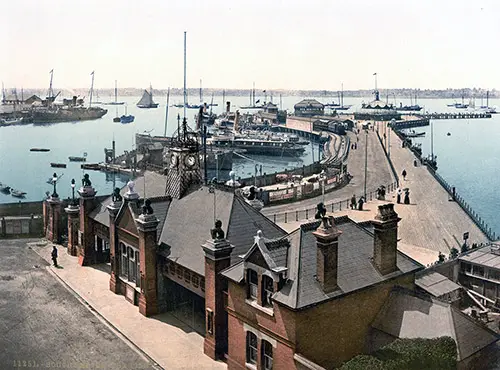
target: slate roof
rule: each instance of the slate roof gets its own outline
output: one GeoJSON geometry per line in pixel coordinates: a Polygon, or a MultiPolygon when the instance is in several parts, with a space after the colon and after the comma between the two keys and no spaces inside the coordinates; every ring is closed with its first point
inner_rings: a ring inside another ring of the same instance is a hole
{"type": "MultiPolygon", "coordinates": [[[[214,226],[214,195],[210,193],[208,187],[202,186],[196,188],[180,199],[173,199],[168,211],[159,242],[169,247],[169,253],[168,258],[185,267],[200,274],[204,275],[204,253],[201,245],[211,238],[210,231],[214,226]]],[[[234,264],[240,261],[240,255],[244,255],[253,244],[253,238],[260,229],[264,236],[270,238],[279,238],[287,234],[286,232],[250,206],[240,197],[229,191],[215,190],[216,204],[216,217],[222,221],[222,227],[226,234],[226,238],[234,247],[231,257],[231,263],[234,264]]]]}
{"type": "MultiPolygon", "coordinates": [[[[173,199],[165,197],[166,177],[154,172],[146,171],[145,175],[135,179],[135,192],[142,194],[144,187],[144,179],[146,179],[146,195],[151,200],[155,215],[160,221],[157,235],[159,244],[163,246],[161,253],[177,263],[204,276],[204,253],[201,245],[211,238],[210,231],[214,226],[214,194],[209,192],[208,187],[197,185],[191,187],[187,193],[180,199],[173,199]]],[[[226,191],[215,189],[216,217],[221,220],[226,234],[226,238],[234,247],[231,257],[231,263],[236,264],[241,260],[240,255],[244,255],[253,244],[253,238],[260,229],[264,236],[271,239],[275,239],[285,236],[286,232],[248,204],[240,197],[235,195],[232,191],[226,191]]],[[[111,202],[111,195],[90,212],[90,217],[96,221],[109,227],[109,214],[106,208],[111,202]]],[[[120,192],[122,196],[127,192],[128,188],[124,186],[120,192]]]]}
{"type": "Polygon", "coordinates": [[[301,108],[311,106],[319,108],[323,108],[324,106],[323,104],[314,99],[304,99],[298,103],[297,102],[294,106],[294,108],[301,108]]]}
{"type": "MultiPolygon", "coordinates": [[[[304,224],[286,237],[290,244],[287,257],[287,281],[283,287],[272,296],[274,300],[293,309],[301,309],[363,288],[403,274],[419,270],[424,267],[398,250],[397,255],[397,261],[398,271],[382,276],[372,262],[373,250],[373,234],[357,224],[346,216],[334,218],[336,226],[343,232],[339,238],[338,254],[338,283],[339,289],[333,292],[325,294],[316,278],[316,260],[317,256],[316,239],[312,232],[318,228],[320,221],[304,224]]],[[[243,263],[223,271],[223,275],[237,282],[241,282],[243,278],[243,263]]]]}
{"type": "Polygon", "coordinates": [[[482,327],[470,318],[449,304],[427,296],[421,296],[402,288],[395,287],[371,326],[396,338],[435,338],[443,336],[451,336],[457,344],[458,354],[458,361],[465,359],[494,342],[500,339],[494,332],[482,327]]]}
{"type": "Polygon", "coordinates": [[[427,292],[431,294],[435,297],[439,297],[448,293],[461,289],[461,287],[457,284],[446,277],[434,271],[430,271],[419,276],[415,280],[415,284],[427,292]]]}
{"type": "MultiPolygon", "coordinates": [[[[144,176],[139,177],[134,180],[135,186],[135,190],[139,195],[143,195],[144,189],[145,188],[147,197],[151,199],[165,196],[166,181],[164,176],[154,172],[146,171],[144,176]],[[146,180],[146,187],[143,186],[146,180]]],[[[111,204],[111,195],[99,204],[89,213],[89,217],[102,224],[109,227],[109,214],[106,207],[111,204]]],[[[120,192],[123,197],[128,190],[128,186],[123,186],[120,192]]],[[[153,210],[157,211],[153,204],[153,210]]],[[[159,215],[156,216],[160,219],[159,215]]]]}

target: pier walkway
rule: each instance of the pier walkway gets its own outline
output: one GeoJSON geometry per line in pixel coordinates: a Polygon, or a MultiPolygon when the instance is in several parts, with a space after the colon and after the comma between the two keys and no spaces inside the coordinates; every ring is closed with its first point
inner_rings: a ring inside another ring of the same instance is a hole
{"type": "MultiPolygon", "coordinates": [[[[442,252],[447,255],[452,247],[460,247],[463,242],[463,233],[469,232],[469,243],[478,242],[485,242],[489,240],[464,211],[458,203],[449,200],[449,194],[429,172],[425,166],[414,167],[413,163],[416,158],[410,150],[402,147],[401,139],[390,129],[390,156],[393,164],[400,178],[400,187],[410,189],[410,205],[398,205],[395,209],[402,219],[399,230],[399,238],[406,243],[442,252]],[[407,172],[406,181],[400,176],[404,168],[407,172]]],[[[395,194],[390,194],[389,200],[395,201],[395,194]]]]}
{"type": "MultiPolygon", "coordinates": [[[[435,262],[439,251],[447,256],[453,247],[459,249],[463,242],[463,233],[469,232],[468,244],[485,242],[489,240],[458,203],[450,200],[450,195],[432,175],[425,166],[414,167],[415,156],[407,148],[403,148],[399,138],[391,129],[390,134],[390,156],[396,172],[399,176],[400,188],[410,188],[410,205],[395,204],[395,210],[402,219],[399,225],[399,239],[398,248],[424,264],[435,262]],[[407,172],[406,181],[400,176],[404,168],[407,172]]],[[[364,131],[359,134],[358,150],[350,150],[348,161],[348,170],[353,176],[351,183],[340,189],[324,195],[328,212],[332,211],[331,203],[333,203],[334,216],[338,216],[346,214],[356,221],[367,221],[376,217],[377,205],[389,202],[396,203],[396,191],[386,193],[386,201],[378,201],[369,195],[363,211],[348,210],[348,200],[354,192],[357,198],[363,193],[364,183],[364,131]]],[[[321,196],[298,202],[264,208],[261,212],[287,230],[293,230],[302,223],[314,219],[316,203],[321,202],[321,196]]],[[[367,193],[372,193],[380,184],[390,184],[396,181],[390,169],[383,147],[385,140],[380,143],[376,132],[368,131],[368,176],[367,193]]],[[[356,142],[356,135],[349,132],[351,142],[356,142]]],[[[384,124],[380,123],[381,133],[384,124]]]]}
{"type": "MultiPolygon", "coordinates": [[[[346,201],[351,198],[354,193],[358,199],[362,194],[364,190],[365,135],[365,134],[363,131],[359,134],[359,141],[357,142],[355,133],[348,132],[351,143],[357,143],[357,150],[349,150],[349,155],[347,161],[347,170],[353,177],[349,184],[340,189],[325,194],[325,202],[328,210],[331,210],[331,204],[334,204],[335,210],[339,207],[338,203],[343,202],[342,207],[346,208],[346,201]]],[[[367,193],[374,193],[377,188],[381,185],[387,186],[394,181],[386,157],[375,132],[369,130],[367,139],[368,144],[367,169],[367,193]]],[[[299,219],[306,219],[306,209],[307,215],[313,218],[316,210],[316,205],[322,200],[322,196],[319,196],[292,203],[266,207],[261,212],[269,218],[279,223],[285,221],[285,217],[290,221],[296,219],[296,211],[299,219]]]]}

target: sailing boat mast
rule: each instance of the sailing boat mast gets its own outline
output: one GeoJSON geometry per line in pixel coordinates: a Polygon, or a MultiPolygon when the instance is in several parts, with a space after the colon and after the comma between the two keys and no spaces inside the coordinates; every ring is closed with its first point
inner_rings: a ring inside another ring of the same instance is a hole
{"type": "Polygon", "coordinates": [[[52,86],[53,78],[53,69],[49,72],[51,76],[50,79],[50,83],[48,93],[48,97],[51,98],[53,97],[53,90],[52,86]]]}
{"type": "Polygon", "coordinates": [[[340,106],[342,107],[344,106],[343,101],[343,83],[341,83],[341,97],[340,106]]]}
{"type": "Polygon", "coordinates": [[[164,133],[164,137],[166,137],[167,129],[168,118],[169,102],[169,98],[170,88],[168,88],[167,95],[166,111],[165,122],[164,133]]]}
{"type": "MultiPolygon", "coordinates": [[[[90,93],[89,108],[91,107],[92,101],[93,92],[94,78],[94,71],[91,73],[92,79],[90,93]]],[[[51,82],[52,84],[52,81],[51,82]]]]}
{"type": "Polygon", "coordinates": [[[115,91],[114,89],[115,95],[115,103],[117,103],[117,80],[115,80],[115,91]]]}
{"type": "Polygon", "coordinates": [[[255,106],[255,82],[253,82],[252,98],[252,104],[251,104],[254,108],[255,106]]]}
{"type": "Polygon", "coordinates": [[[200,78],[200,92],[199,90],[200,98],[200,105],[204,104],[203,103],[202,92],[202,81],[200,78]]]}
{"type": "Polygon", "coordinates": [[[183,91],[184,97],[184,119],[186,116],[187,96],[186,83],[186,36],[187,32],[185,30],[184,35],[184,93],[183,91]]]}

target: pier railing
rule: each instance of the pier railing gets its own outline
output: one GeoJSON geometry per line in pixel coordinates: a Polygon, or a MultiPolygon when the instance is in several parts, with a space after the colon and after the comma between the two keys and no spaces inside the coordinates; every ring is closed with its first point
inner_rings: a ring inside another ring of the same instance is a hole
{"type": "MultiPolygon", "coordinates": [[[[317,207],[311,207],[306,209],[287,211],[285,212],[272,214],[267,216],[270,219],[275,223],[285,223],[301,221],[305,220],[314,219],[317,211],[317,207]]],[[[339,212],[350,208],[351,198],[349,198],[344,200],[331,203],[325,202],[325,206],[328,212],[339,212]]],[[[367,198],[364,202],[368,202],[376,199],[377,195],[377,189],[367,192],[367,198]]],[[[395,192],[398,187],[396,182],[386,185],[386,194],[395,192]]]]}
{"type": "Polygon", "coordinates": [[[398,187],[399,185],[399,179],[398,174],[386,149],[386,148],[383,143],[382,139],[379,134],[379,132],[380,131],[376,130],[376,133],[380,143],[383,149],[385,155],[387,159],[397,185],[398,187]]]}
{"type": "Polygon", "coordinates": [[[432,174],[435,179],[439,182],[448,193],[451,200],[455,201],[468,215],[483,233],[487,236],[490,241],[494,241],[497,240],[497,235],[485,221],[465,200],[456,190],[456,188],[452,187],[445,179],[436,172],[429,166],[427,166],[428,171],[432,174]]]}

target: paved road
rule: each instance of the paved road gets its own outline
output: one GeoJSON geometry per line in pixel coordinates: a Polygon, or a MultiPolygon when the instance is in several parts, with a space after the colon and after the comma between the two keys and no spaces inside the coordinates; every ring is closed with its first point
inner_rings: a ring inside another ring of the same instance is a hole
{"type": "MultiPolygon", "coordinates": [[[[354,193],[358,197],[363,193],[364,189],[365,138],[365,134],[362,130],[359,136],[359,140],[357,150],[351,150],[349,154],[348,163],[348,171],[353,177],[350,183],[341,189],[325,194],[325,204],[329,204],[349,199],[354,193]]],[[[368,151],[367,192],[373,191],[381,185],[386,185],[394,181],[386,158],[384,152],[375,132],[369,130],[368,135],[368,151]]],[[[315,208],[318,203],[321,202],[321,196],[308,199],[297,202],[274,206],[266,207],[261,211],[264,215],[270,217],[274,214],[278,214],[291,211],[302,210],[308,208],[315,208]]],[[[356,142],[356,135],[351,132],[347,132],[352,142],[356,142]]]]}
{"type": "Polygon", "coordinates": [[[1,240],[0,245],[0,369],[8,369],[22,367],[29,367],[69,369],[83,368],[92,369],[130,369],[153,368],[147,360],[118,337],[71,294],[61,284],[46,268],[48,264],[34,252],[26,247],[26,240],[1,240]]]}

